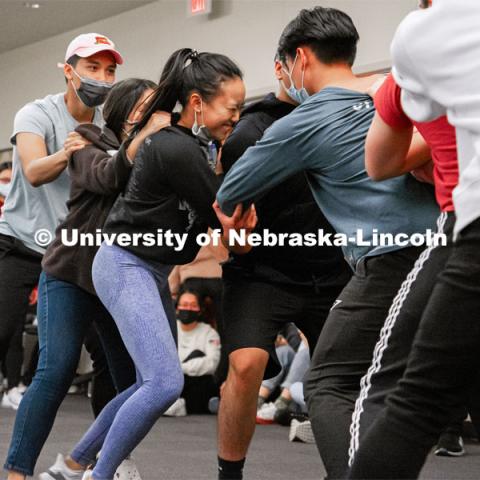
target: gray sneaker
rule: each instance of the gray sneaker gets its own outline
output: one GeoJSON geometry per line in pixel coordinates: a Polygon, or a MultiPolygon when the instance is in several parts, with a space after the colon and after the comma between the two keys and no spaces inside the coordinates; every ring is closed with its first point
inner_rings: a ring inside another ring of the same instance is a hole
{"type": "Polygon", "coordinates": [[[139,472],[135,462],[130,458],[126,458],[120,465],[117,469],[114,476],[114,480],[142,480],[139,472]]]}
{"type": "Polygon", "coordinates": [[[290,426],[289,437],[289,441],[299,441],[305,443],[314,444],[315,440],[311,426],[311,422],[308,420],[301,422],[295,419],[293,419],[290,426]]]}

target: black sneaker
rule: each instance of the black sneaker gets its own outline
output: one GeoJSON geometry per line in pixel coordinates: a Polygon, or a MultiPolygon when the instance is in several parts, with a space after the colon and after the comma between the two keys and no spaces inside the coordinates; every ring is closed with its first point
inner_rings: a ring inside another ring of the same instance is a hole
{"type": "Polygon", "coordinates": [[[308,415],[303,413],[297,412],[293,412],[287,409],[286,409],[276,411],[274,417],[275,422],[281,425],[286,426],[290,426],[293,419],[295,419],[301,422],[308,420],[308,415]]]}
{"type": "Polygon", "coordinates": [[[465,455],[464,445],[462,437],[456,434],[446,432],[441,435],[437,445],[434,451],[434,455],[440,456],[459,457],[465,455]]]}

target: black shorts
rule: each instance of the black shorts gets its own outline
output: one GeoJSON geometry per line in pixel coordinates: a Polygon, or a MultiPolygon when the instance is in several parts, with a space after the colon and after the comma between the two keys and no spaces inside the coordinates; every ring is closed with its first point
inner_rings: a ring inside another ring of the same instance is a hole
{"type": "Polygon", "coordinates": [[[280,364],[276,355],[274,343],[278,333],[286,323],[293,322],[304,334],[308,341],[311,353],[313,351],[330,309],[344,285],[322,286],[320,290],[316,291],[313,286],[280,285],[249,276],[244,276],[239,273],[224,275],[223,317],[225,329],[222,343],[225,347],[228,354],[238,349],[245,348],[259,348],[268,352],[270,357],[265,374],[265,378],[271,378],[280,371],[280,364]]]}

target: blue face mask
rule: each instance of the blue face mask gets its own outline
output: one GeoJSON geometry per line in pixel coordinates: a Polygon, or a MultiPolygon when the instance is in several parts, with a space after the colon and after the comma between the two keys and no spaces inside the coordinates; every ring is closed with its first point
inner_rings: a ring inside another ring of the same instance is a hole
{"type": "Polygon", "coordinates": [[[290,81],[290,86],[288,89],[283,85],[286,91],[286,92],[293,101],[299,104],[303,103],[304,101],[308,99],[310,95],[304,87],[304,74],[306,70],[302,69],[302,84],[300,89],[296,88],[293,81],[292,74],[295,67],[296,61],[298,57],[298,53],[294,60],[292,67],[291,72],[287,71],[288,70],[283,69],[288,76],[290,81]]]}

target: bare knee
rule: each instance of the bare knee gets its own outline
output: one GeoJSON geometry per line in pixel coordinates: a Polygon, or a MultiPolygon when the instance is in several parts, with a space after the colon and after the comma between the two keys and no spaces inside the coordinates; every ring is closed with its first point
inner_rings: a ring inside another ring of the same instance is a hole
{"type": "Polygon", "coordinates": [[[233,381],[239,386],[251,387],[254,385],[259,388],[259,384],[261,383],[268,360],[268,353],[262,349],[254,348],[245,348],[234,351],[229,357],[230,365],[228,377],[229,381],[233,381]]]}

